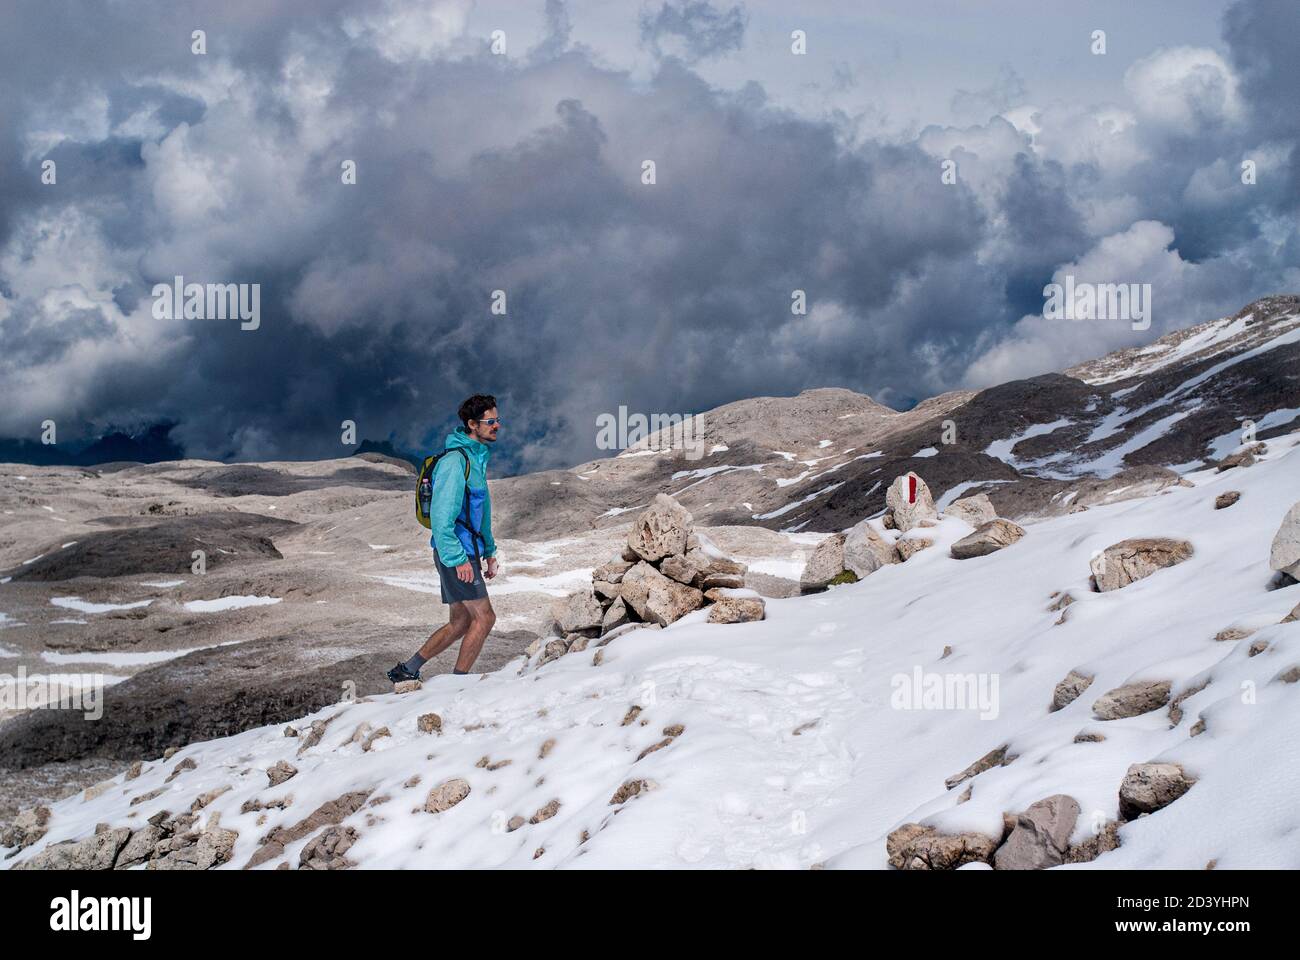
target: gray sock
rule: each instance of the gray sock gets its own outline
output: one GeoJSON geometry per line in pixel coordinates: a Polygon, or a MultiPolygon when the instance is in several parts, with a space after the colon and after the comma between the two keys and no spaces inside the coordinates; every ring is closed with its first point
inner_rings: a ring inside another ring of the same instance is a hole
{"type": "Polygon", "coordinates": [[[409,660],[405,662],[404,666],[408,672],[418,674],[426,659],[417,652],[409,660]]]}

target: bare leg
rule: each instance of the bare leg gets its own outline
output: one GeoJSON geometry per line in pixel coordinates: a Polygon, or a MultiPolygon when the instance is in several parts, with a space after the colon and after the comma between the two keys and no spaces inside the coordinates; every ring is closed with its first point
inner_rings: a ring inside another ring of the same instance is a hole
{"type": "Polygon", "coordinates": [[[456,664],[456,669],[465,672],[469,671],[481,652],[485,639],[495,622],[496,616],[489,599],[485,598],[464,601],[463,605],[467,610],[470,620],[468,628],[465,632],[456,664]]]}
{"type": "Polygon", "coordinates": [[[432,659],[463,637],[473,621],[464,601],[450,604],[450,618],[448,623],[434,631],[419,651],[419,655],[427,661],[432,659]]]}

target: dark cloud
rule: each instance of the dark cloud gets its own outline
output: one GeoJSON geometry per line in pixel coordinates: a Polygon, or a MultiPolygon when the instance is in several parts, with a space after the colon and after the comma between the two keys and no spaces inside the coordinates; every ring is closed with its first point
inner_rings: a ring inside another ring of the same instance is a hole
{"type": "MultiPolygon", "coordinates": [[[[774,109],[757,83],[730,94],[709,85],[676,54],[643,83],[574,45],[564,4],[547,4],[548,35],[522,59],[501,58],[458,29],[465,4],[371,3],[132,6],[9,6],[0,16],[0,55],[13,54],[0,107],[0,217],[0,380],[11,403],[0,432],[23,435],[47,415],[82,428],[171,418],[190,455],[258,458],[342,455],[341,421],[355,420],[359,436],[419,450],[450,425],[457,403],[473,391],[496,394],[507,422],[501,464],[531,469],[595,456],[596,415],[618,409],[684,414],[743,397],[842,384],[902,405],[978,377],[1026,375],[1122,346],[1076,328],[1045,337],[1017,321],[1041,307],[1041,289],[1064,264],[1151,271],[1180,326],[1238,307],[1287,275],[1296,243],[1268,243],[1268,220],[1283,204],[1275,184],[1247,194],[1221,192],[1216,177],[1232,175],[1241,150],[1261,142],[1268,112],[1218,119],[1214,138],[1165,120],[1101,129],[1092,113],[1043,109],[1038,146],[1000,117],[967,129],[931,128],[912,141],[854,140],[839,125],[774,109]],[[191,281],[260,283],[261,329],[245,333],[233,321],[152,319],[150,288],[178,274],[191,281]],[[59,187],[39,186],[39,158],[59,159],[59,187]],[[208,59],[188,54],[193,24],[209,30],[208,59]],[[942,183],[939,162],[958,158],[960,182],[942,183]],[[791,314],[791,291],[807,291],[808,315],[791,314]],[[357,185],[340,183],[341,161],[356,161],[357,185]],[[508,314],[490,313],[493,290],[506,291],[508,314]],[[642,183],[643,162],[655,162],[656,183],[642,183]],[[65,136],[41,148],[38,135],[53,129],[65,136]]],[[[693,58],[739,47],[744,10],[668,3],[642,18],[651,38],[675,37],[693,58]]],[[[1243,80],[1243,101],[1277,111],[1286,72],[1257,65],[1243,80]]],[[[1227,32],[1234,45],[1266,28],[1239,14],[1227,32]]]]}

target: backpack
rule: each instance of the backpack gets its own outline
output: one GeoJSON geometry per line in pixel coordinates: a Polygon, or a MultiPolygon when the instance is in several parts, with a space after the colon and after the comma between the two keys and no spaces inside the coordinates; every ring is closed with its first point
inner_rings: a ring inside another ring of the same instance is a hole
{"type": "MultiPolygon", "coordinates": [[[[431,529],[430,511],[433,488],[433,472],[439,460],[450,451],[445,451],[432,456],[426,456],[418,473],[416,488],[416,516],[419,523],[427,529],[431,529]]],[[[469,490],[468,484],[470,472],[470,462],[464,451],[459,450],[465,461],[464,479],[467,499],[469,490]]]]}

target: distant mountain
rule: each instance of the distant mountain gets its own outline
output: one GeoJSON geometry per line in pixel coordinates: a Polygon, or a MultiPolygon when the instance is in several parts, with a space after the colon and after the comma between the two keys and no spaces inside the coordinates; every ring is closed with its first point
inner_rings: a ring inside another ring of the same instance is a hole
{"type": "Polygon", "coordinates": [[[1143,496],[1180,482],[1180,474],[1225,457],[1241,444],[1244,422],[1253,421],[1258,440],[1293,430],[1300,415],[1300,295],[1263,297],[1234,315],[1175,332],[1141,348],[1124,350],[1066,370],[981,390],[946,393],[900,413],[843,388],[810,390],[790,398],[753,398],[701,413],[696,459],[688,459],[681,435],[654,435],[615,457],[557,470],[494,481],[494,522],[503,535],[536,539],[624,521],[619,514],[646,503],[657,491],[672,494],[705,525],[753,524],[789,531],[824,532],[843,529],[885,509],[885,492],[895,476],[914,470],[940,500],[987,492],[1002,516],[1019,519],[1058,515],[1112,500],[1143,496]]]}
{"type": "Polygon", "coordinates": [[[24,438],[0,438],[0,462],[39,465],[68,465],[87,466],[119,462],[151,463],[185,459],[184,447],[170,437],[170,432],[177,424],[172,421],[162,421],[130,434],[119,430],[113,430],[92,441],[68,444],[44,444],[24,438]]]}

